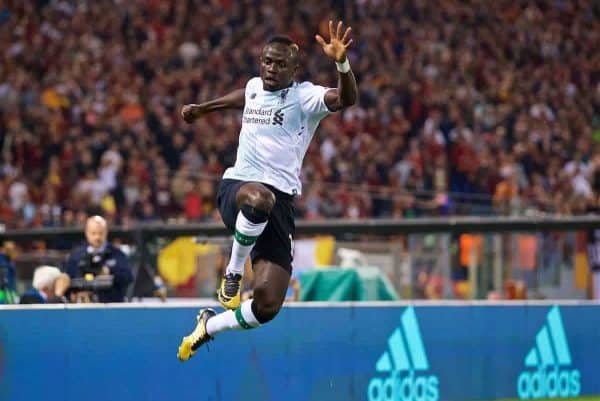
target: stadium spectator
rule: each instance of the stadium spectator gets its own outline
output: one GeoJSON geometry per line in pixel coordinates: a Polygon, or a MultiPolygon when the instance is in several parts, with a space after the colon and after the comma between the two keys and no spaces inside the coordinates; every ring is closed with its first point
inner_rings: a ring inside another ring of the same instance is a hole
{"type": "Polygon", "coordinates": [[[49,266],[40,266],[35,269],[33,277],[32,287],[21,296],[19,302],[21,304],[63,303],[67,302],[65,294],[70,284],[70,279],[68,275],[60,271],[57,267],[49,266]]]}
{"type": "Polygon", "coordinates": [[[590,230],[588,234],[588,262],[590,269],[591,282],[592,292],[591,297],[594,299],[600,299],[600,229],[596,229],[594,230],[590,230]]]}
{"type": "MultiPolygon", "coordinates": [[[[303,171],[307,207],[299,209],[300,217],[406,217],[436,214],[527,213],[584,214],[599,196],[600,174],[592,159],[600,152],[600,82],[597,75],[600,11],[596,2],[546,0],[534,2],[525,0],[417,2],[381,1],[226,2],[213,0],[194,7],[191,2],[129,1],[68,2],[23,0],[10,2],[0,26],[0,220],[9,227],[55,226],[91,205],[102,208],[111,223],[164,220],[214,221],[216,208],[209,200],[224,169],[233,164],[240,118],[232,113],[214,116],[193,127],[184,125],[177,116],[181,106],[214,97],[254,76],[260,44],[273,33],[289,33],[300,46],[302,55],[315,54],[312,32],[322,29],[334,13],[355,28],[360,39],[349,56],[360,83],[360,105],[324,123],[307,153],[303,171]],[[331,189],[344,195],[345,201],[331,205],[331,189]],[[188,190],[202,191],[201,201],[188,190]]],[[[333,82],[328,66],[320,58],[307,57],[300,77],[316,77],[317,83],[333,82]]]]}
{"type": "Polygon", "coordinates": [[[92,216],[87,219],[85,226],[85,232],[86,242],[72,251],[66,263],[65,270],[71,279],[82,279],[89,281],[97,277],[111,276],[113,280],[111,285],[107,288],[92,290],[88,288],[79,288],[73,289],[73,299],[78,300],[104,302],[124,302],[128,285],[134,280],[127,256],[118,248],[107,240],[108,229],[106,220],[99,216],[92,216]]]}
{"type": "Polygon", "coordinates": [[[18,295],[16,291],[16,271],[15,266],[10,256],[10,252],[7,251],[6,246],[2,244],[0,247],[0,304],[11,304],[17,302],[18,295]]]}

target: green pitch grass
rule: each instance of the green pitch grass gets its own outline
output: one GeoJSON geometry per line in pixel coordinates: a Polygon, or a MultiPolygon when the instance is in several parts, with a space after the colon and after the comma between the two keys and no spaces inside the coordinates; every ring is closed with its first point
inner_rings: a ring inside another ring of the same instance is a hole
{"type": "MultiPolygon", "coordinates": [[[[531,400],[534,401],[600,401],[600,395],[595,395],[597,396],[584,396],[580,397],[564,398],[551,398],[539,399],[531,400]]],[[[511,399],[506,399],[496,400],[499,401],[519,401],[519,399],[515,398],[509,398],[511,399]]]]}

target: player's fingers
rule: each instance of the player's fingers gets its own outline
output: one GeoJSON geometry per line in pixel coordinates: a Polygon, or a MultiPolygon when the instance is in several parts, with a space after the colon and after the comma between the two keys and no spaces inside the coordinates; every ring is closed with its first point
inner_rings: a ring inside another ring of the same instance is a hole
{"type": "Polygon", "coordinates": [[[343,46],[346,48],[348,48],[350,46],[353,41],[353,39],[351,39],[343,46]]]}
{"type": "Polygon", "coordinates": [[[337,25],[336,36],[337,39],[339,39],[341,35],[342,31],[342,25],[343,27],[342,21],[339,21],[337,25]]]}
{"type": "Polygon", "coordinates": [[[345,31],[343,36],[341,40],[344,44],[345,43],[352,30],[351,26],[350,28],[349,26],[345,31]]]}
{"type": "Polygon", "coordinates": [[[329,32],[330,40],[332,40],[334,35],[333,26],[333,22],[331,19],[329,22],[329,32]]]}
{"type": "Polygon", "coordinates": [[[315,38],[318,43],[322,46],[325,46],[326,44],[325,40],[319,35],[316,35],[315,38]]]}

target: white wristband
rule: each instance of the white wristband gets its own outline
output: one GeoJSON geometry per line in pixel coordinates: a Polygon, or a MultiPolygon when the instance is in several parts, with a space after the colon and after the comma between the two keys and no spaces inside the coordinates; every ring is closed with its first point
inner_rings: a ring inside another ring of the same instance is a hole
{"type": "Polygon", "coordinates": [[[348,73],[350,70],[350,66],[348,58],[346,57],[345,61],[341,63],[337,62],[338,61],[335,62],[337,70],[341,73],[348,73]]]}

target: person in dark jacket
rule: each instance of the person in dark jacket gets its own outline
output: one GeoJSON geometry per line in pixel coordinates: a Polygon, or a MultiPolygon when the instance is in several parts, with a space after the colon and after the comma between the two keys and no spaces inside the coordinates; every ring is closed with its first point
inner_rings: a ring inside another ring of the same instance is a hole
{"type": "Polygon", "coordinates": [[[18,296],[16,289],[16,271],[15,266],[8,254],[3,248],[2,244],[0,244],[0,304],[11,304],[17,302],[18,296]]]}
{"type": "Polygon", "coordinates": [[[60,271],[57,267],[49,266],[40,266],[34,271],[32,287],[25,292],[20,298],[19,304],[35,304],[58,303],[64,303],[68,301],[64,296],[70,284],[70,279],[68,275],[60,271]]]}
{"type": "Polygon", "coordinates": [[[100,216],[92,216],[86,220],[85,231],[86,243],[74,249],[66,262],[65,270],[74,282],[83,280],[90,283],[95,279],[112,277],[112,284],[107,288],[91,290],[78,288],[72,288],[72,300],[79,302],[95,301],[100,302],[124,302],[128,285],[134,280],[127,256],[119,248],[107,241],[108,227],[105,219],[100,216]]]}

